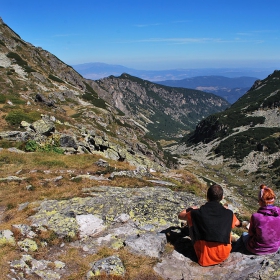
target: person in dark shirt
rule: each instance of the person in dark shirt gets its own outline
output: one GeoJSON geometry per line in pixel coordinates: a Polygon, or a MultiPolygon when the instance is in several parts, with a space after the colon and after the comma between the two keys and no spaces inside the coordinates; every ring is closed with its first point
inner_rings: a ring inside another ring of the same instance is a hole
{"type": "Polygon", "coordinates": [[[179,213],[178,218],[187,221],[190,231],[192,240],[194,244],[194,248],[198,259],[198,263],[203,266],[208,266],[218,264],[227,259],[231,251],[231,229],[236,226],[240,226],[240,222],[236,217],[233,212],[225,207],[220,203],[223,198],[223,188],[219,185],[211,185],[207,192],[207,202],[199,208],[193,207],[184,210],[179,213]]]}

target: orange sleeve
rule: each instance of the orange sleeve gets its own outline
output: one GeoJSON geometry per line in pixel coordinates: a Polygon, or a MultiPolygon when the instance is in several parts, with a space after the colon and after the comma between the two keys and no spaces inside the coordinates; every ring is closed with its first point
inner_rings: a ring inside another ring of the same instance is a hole
{"type": "Polygon", "coordinates": [[[238,220],[236,216],[235,215],[234,213],[233,215],[232,228],[234,228],[236,223],[238,220]]]}

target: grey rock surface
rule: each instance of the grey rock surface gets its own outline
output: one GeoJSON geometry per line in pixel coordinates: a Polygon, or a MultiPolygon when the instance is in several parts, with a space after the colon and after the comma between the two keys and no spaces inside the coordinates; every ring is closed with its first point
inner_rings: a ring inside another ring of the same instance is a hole
{"type": "Polygon", "coordinates": [[[160,257],[164,251],[165,247],[165,246],[167,242],[165,234],[161,233],[157,234],[147,233],[142,235],[130,237],[125,240],[125,245],[133,252],[137,254],[150,256],[151,257],[160,258],[160,257]]]}
{"type": "Polygon", "coordinates": [[[87,279],[90,279],[95,276],[99,276],[101,273],[105,273],[108,275],[124,276],[125,274],[125,268],[122,262],[118,256],[110,256],[110,257],[102,259],[93,263],[90,270],[87,275],[87,279]]]}

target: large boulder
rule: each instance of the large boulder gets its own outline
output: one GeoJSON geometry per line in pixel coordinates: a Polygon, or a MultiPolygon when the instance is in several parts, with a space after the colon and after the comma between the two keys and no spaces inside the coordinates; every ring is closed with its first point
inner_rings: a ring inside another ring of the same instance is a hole
{"type": "Polygon", "coordinates": [[[74,138],[74,137],[67,135],[63,135],[62,137],[61,135],[59,142],[60,142],[60,146],[63,147],[70,147],[76,149],[78,149],[78,146],[74,138]]]}
{"type": "Polygon", "coordinates": [[[31,127],[36,133],[44,135],[49,136],[55,131],[55,127],[53,122],[47,121],[42,119],[37,121],[36,121],[31,124],[31,127]]]}

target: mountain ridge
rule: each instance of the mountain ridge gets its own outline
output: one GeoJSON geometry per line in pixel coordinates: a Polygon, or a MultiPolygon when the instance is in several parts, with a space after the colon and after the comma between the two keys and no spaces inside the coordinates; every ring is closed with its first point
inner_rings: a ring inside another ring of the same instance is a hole
{"type": "Polygon", "coordinates": [[[143,79],[155,82],[159,81],[168,80],[180,80],[186,78],[190,78],[198,76],[209,76],[213,75],[224,76],[230,78],[245,76],[256,77],[259,79],[263,79],[268,75],[276,69],[272,68],[264,69],[256,68],[258,69],[250,68],[202,68],[180,69],[154,70],[140,70],[127,67],[120,65],[110,64],[99,62],[91,62],[89,63],[71,65],[74,69],[86,78],[95,80],[104,78],[112,75],[119,76],[123,73],[127,73],[133,76],[136,76],[143,79]]]}
{"type": "Polygon", "coordinates": [[[186,78],[181,80],[174,80],[158,81],[157,83],[164,85],[178,87],[190,88],[200,90],[211,93],[215,94],[222,97],[232,104],[238,100],[244,93],[246,93],[258,78],[252,77],[245,77],[247,76],[239,77],[235,77],[231,78],[222,76],[216,76],[213,75],[209,76],[199,76],[190,78],[186,78]]]}

